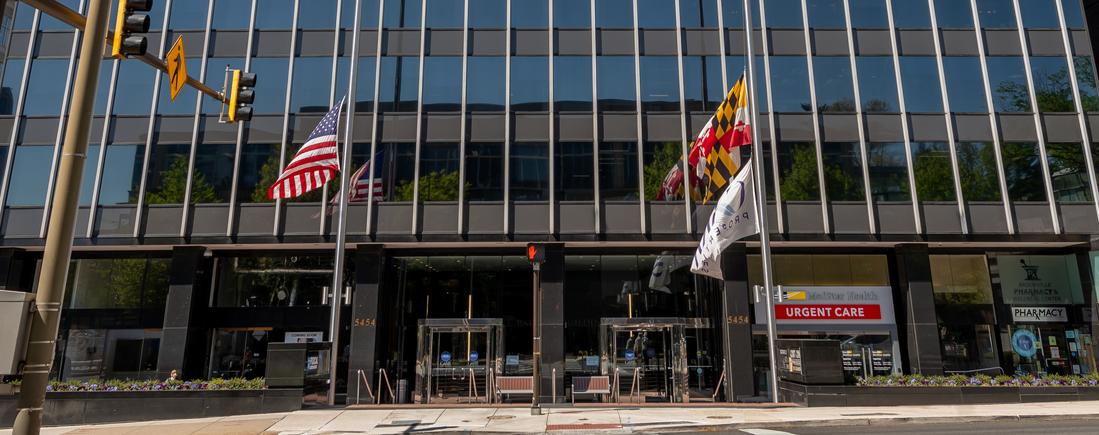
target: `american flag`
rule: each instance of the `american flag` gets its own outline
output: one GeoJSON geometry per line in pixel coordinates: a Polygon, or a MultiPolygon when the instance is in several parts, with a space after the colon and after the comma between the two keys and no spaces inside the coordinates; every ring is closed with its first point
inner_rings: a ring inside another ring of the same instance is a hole
{"type": "Polygon", "coordinates": [[[299,150],[280,175],[278,179],[268,190],[269,199],[298,197],[308,192],[319,188],[333,178],[335,172],[339,171],[339,163],[336,132],[344,99],[340,99],[320,121],[308,137],[307,141],[299,150]]]}
{"type": "MultiPolygon", "coordinates": [[[[380,150],[373,160],[369,160],[362,165],[351,177],[351,186],[349,202],[366,202],[371,192],[375,202],[383,200],[383,187],[381,170],[382,154],[380,150]],[[371,162],[375,162],[374,179],[369,179],[370,175],[369,170],[371,162]]],[[[339,195],[334,195],[329,204],[334,207],[338,205],[339,201],[339,195]]]]}

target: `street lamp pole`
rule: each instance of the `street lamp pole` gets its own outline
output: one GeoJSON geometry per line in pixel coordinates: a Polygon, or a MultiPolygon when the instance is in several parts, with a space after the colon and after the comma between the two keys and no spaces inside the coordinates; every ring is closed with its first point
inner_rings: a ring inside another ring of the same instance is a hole
{"type": "Polygon", "coordinates": [[[81,45],[72,98],[67,117],[65,134],[57,181],[57,190],[53,198],[36,297],[20,394],[18,401],[18,411],[13,428],[14,435],[37,435],[41,430],[42,412],[49,375],[53,362],[60,317],[72,247],[80,186],[87,153],[89,132],[101,60],[103,56],[110,8],[109,0],[91,0],[88,9],[88,16],[81,45]]]}

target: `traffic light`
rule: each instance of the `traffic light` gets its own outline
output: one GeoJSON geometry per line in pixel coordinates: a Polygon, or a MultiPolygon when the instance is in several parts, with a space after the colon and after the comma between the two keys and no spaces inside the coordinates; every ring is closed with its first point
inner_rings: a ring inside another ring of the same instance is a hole
{"type": "Polygon", "coordinates": [[[152,5],[152,0],[119,0],[112,44],[112,56],[119,59],[129,56],[141,56],[145,54],[147,46],[147,38],[140,34],[148,32],[150,24],[148,15],[140,12],[150,12],[152,5]]]}
{"type": "Polygon", "coordinates": [[[545,245],[540,243],[528,243],[527,248],[527,257],[529,261],[533,264],[540,264],[545,262],[545,245]]]}
{"type": "Polygon", "coordinates": [[[255,73],[243,72],[239,70],[232,70],[232,74],[228,109],[230,122],[245,121],[249,121],[252,117],[252,108],[250,105],[254,100],[254,87],[256,84],[257,77],[255,73]]]}

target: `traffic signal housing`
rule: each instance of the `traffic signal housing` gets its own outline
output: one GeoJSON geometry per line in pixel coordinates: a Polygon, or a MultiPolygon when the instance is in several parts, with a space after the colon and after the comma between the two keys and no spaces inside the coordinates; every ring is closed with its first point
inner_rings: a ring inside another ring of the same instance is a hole
{"type": "Polygon", "coordinates": [[[545,245],[540,243],[528,243],[527,248],[527,257],[529,262],[533,264],[541,264],[545,262],[545,245]]]}
{"type": "Polygon", "coordinates": [[[142,34],[148,32],[150,25],[149,16],[143,12],[151,11],[152,0],[118,0],[117,14],[112,43],[112,56],[119,59],[130,56],[141,56],[146,53],[147,45],[147,38],[142,34]]]}
{"type": "Polygon", "coordinates": [[[230,122],[245,121],[250,121],[252,117],[252,104],[255,96],[254,89],[257,78],[256,74],[234,69],[232,72],[228,114],[230,122]]]}

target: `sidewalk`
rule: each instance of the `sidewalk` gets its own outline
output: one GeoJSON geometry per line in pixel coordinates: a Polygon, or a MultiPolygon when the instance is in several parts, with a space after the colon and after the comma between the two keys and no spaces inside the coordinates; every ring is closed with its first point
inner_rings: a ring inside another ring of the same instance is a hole
{"type": "MultiPolygon", "coordinates": [[[[558,408],[546,410],[544,415],[531,416],[529,408],[512,407],[450,408],[337,409],[184,420],[46,428],[42,434],[79,434],[83,435],[132,434],[176,435],[191,434],[264,434],[383,433],[423,432],[444,433],[541,433],[546,432],[583,433],[630,433],[692,431],[726,431],[740,428],[787,427],[833,425],[880,425],[910,423],[953,423],[1010,419],[1099,418],[1099,401],[952,406],[801,408],[660,407],[558,408]]],[[[9,435],[11,430],[0,430],[0,435],[9,435]]]]}

